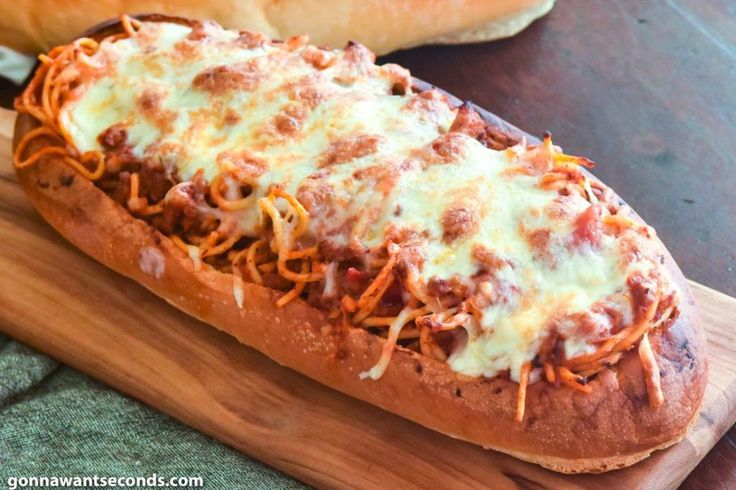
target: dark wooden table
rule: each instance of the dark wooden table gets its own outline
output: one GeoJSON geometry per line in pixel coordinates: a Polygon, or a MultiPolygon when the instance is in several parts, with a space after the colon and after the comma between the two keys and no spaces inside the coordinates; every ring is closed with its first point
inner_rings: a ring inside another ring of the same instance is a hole
{"type": "MultiPolygon", "coordinates": [[[[409,67],[416,76],[472,101],[535,135],[548,129],[568,153],[586,155],[599,163],[594,172],[625,198],[657,230],[688,277],[736,297],[736,0],[653,0],[560,0],[552,13],[513,39],[485,44],[451,47],[425,47],[398,53],[383,59],[409,67]]],[[[736,428],[732,428],[683,484],[684,489],[736,488],[736,428]]],[[[18,88],[0,81],[0,104],[8,107],[18,88]]]]}

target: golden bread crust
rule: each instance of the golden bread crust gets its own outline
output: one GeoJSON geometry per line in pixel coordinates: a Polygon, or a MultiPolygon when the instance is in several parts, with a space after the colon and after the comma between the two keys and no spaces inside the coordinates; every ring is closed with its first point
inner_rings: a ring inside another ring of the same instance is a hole
{"type": "Polygon", "coordinates": [[[462,0],[458,2],[439,2],[432,0],[391,1],[387,0],[293,0],[287,1],[265,0],[217,0],[213,1],[183,0],[152,1],[148,0],[77,0],[72,4],[58,0],[35,0],[31,2],[0,2],[0,43],[26,53],[33,53],[46,50],[53,46],[68,42],[89,26],[118,15],[157,12],[203,20],[211,19],[229,28],[262,32],[272,38],[283,39],[289,36],[308,33],[316,45],[342,46],[349,40],[358,41],[380,54],[399,49],[431,42],[455,43],[460,42],[475,42],[513,35],[552,8],[553,0],[462,0]]]}

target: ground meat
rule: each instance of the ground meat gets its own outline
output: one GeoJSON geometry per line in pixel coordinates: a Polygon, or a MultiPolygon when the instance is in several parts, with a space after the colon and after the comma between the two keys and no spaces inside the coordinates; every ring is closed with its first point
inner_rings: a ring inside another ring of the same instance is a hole
{"type": "Polygon", "coordinates": [[[167,193],[178,181],[175,167],[173,172],[163,164],[153,161],[145,160],[140,170],[140,195],[148,198],[150,202],[155,203],[163,199],[167,193]]]}
{"type": "Polygon", "coordinates": [[[123,124],[116,124],[103,131],[98,137],[98,142],[105,148],[106,169],[109,176],[117,175],[117,182],[110,194],[113,199],[122,204],[126,204],[130,196],[130,176],[132,172],[139,172],[139,198],[143,199],[143,204],[147,202],[152,204],[161,200],[172,186],[178,182],[176,168],[165,165],[159,159],[139,158],[134,155],[131,147],[127,141],[127,132],[123,124]]]}
{"type": "Polygon", "coordinates": [[[124,206],[125,206],[130,196],[130,172],[122,171],[117,176],[117,182],[114,182],[115,186],[108,193],[115,201],[124,206]]]}
{"type": "Polygon", "coordinates": [[[98,135],[98,142],[107,149],[121,148],[127,143],[127,131],[123,124],[115,124],[104,130],[98,135]]]}
{"type": "Polygon", "coordinates": [[[323,311],[331,311],[338,307],[340,296],[325,296],[323,293],[323,283],[314,284],[307,288],[307,296],[306,300],[309,305],[323,311]]]}
{"type": "Polygon", "coordinates": [[[204,235],[217,229],[218,221],[214,213],[208,212],[210,208],[206,200],[209,188],[199,172],[190,182],[184,182],[176,185],[165,195],[164,210],[161,216],[157,218],[157,226],[167,234],[178,232],[192,233],[196,235],[204,235]]]}
{"type": "Polygon", "coordinates": [[[386,241],[398,244],[405,244],[411,242],[416,242],[422,240],[422,234],[410,228],[400,228],[393,224],[389,224],[385,231],[385,237],[386,241]]]}
{"type": "Polygon", "coordinates": [[[360,248],[351,244],[347,246],[337,244],[332,240],[326,239],[319,242],[319,248],[325,262],[338,262],[341,264],[349,264],[353,262],[360,264],[362,259],[365,255],[366,251],[364,248],[360,248]]]}
{"type": "Polygon", "coordinates": [[[372,316],[385,317],[390,317],[398,315],[404,305],[402,297],[403,288],[399,280],[394,280],[394,281],[384,294],[376,308],[372,314],[372,316]]]}
{"type": "Polygon", "coordinates": [[[565,358],[564,344],[557,330],[557,324],[553,321],[551,325],[544,329],[549,333],[542,341],[539,348],[537,357],[540,362],[549,362],[555,364],[561,363],[565,358]]]}
{"type": "Polygon", "coordinates": [[[123,171],[135,171],[139,169],[142,162],[132,153],[132,148],[127,141],[128,136],[126,128],[123,124],[115,124],[104,130],[98,135],[97,140],[105,151],[106,163],[106,170],[108,174],[117,174],[123,171]]]}
{"type": "Polygon", "coordinates": [[[469,287],[463,280],[458,277],[453,277],[449,279],[444,279],[433,277],[428,282],[426,288],[428,294],[432,297],[437,298],[443,307],[451,307],[456,306],[466,299],[469,294],[469,287]]]}

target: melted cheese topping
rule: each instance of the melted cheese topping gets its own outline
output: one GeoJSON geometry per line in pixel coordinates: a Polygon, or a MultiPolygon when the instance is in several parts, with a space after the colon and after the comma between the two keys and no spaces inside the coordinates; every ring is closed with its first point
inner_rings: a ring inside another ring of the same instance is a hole
{"type": "MultiPolygon", "coordinates": [[[[507,369],[516,380],[522,365],[535,357],[552,324],[603,301],[614,305],[628,318],[632,315],[628,302],[621,299],[627,290],[626,281],[631,272],[651,267],[646,261],[623,261],[620,241],[605,233],[597,246],[569,247],[574,221],[591,203],[575,195],[561,201],[557,191],[540,189],[538,175],[508,172],[530,160],[530,150],[520,146],[504,151],[493,151],[467,135],[448,132],[458,112],[443,100],[412,93],[407,86],[408,73],[395,66],[376,67],[366,50],[356,45],[343,51],[321,51],[309,46],[244,45],[238,33],[207,25],[206,36],[190,40],[191,28],[165,23],[145,23],[134,38],[102,43],[98,52],[86,61],[95,73],[62,108],[61,123],[81,151],[102,150],[97,136],[112,125],[124,125],[133,154],[140,159],[153,158],[175,167],[184,182],[201,169],[209,182],[218,175],[228,159],[239,158],[258,163],[256,198],[265,196],[275,183],[299,198],[311,213],[308,235],[321,243],[367,250],[385,243],[388,235],[402,229],[422,238],[418,259],[407,260],[410,278],[427,297],[433,280],[468,282],[480,271],[476,255],[479,247],[500,258],[502,264],[479,288],[493,298],[483,308],[479,328],[447,360],[454,370],[463,374],[493,376],[507,369]],[[543,247],[534,246],[534,232],[545,238],[543,247]],[[404,94],[391,93],[396,84],[404,84],[404,94]],[[553,212],[556,206],[565,208],[561,217],[553,212]]],[[[246,236],[257,236],[267,222],[257,205],[241,211],[216,211],[246,236]]],[[[572,335],[564,342],[567,358],[593,350],[593,339],[572,335]]]]}

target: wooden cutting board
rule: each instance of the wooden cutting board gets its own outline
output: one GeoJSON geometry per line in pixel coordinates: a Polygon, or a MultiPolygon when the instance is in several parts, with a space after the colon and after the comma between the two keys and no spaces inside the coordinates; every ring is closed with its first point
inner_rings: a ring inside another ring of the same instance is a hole
{"type": "Polygon", "coordinates": [[[410,486],[441,488],[476,487],[511,488],[651,488],[675,486],[684,479],[736,419],[736,299],[695,283],[691,283],[709,334],[710,380],[702,414],[685,441],[630,468],[601,475],[564,476],[442,435],[324,387],[276,363],[218,331],[183,314],[137,284],[103,267],[68,244],[37,215],[16,183],[11,165],[10,142],[14,112],[0,111],[0,330],[107,384],[301,480],[320,487],[395,488],[410,486]]]}

